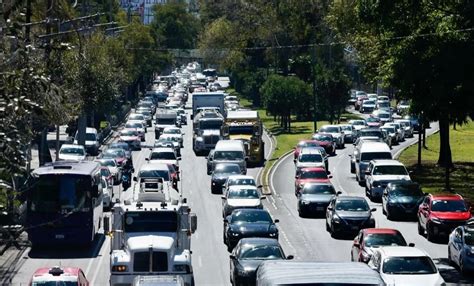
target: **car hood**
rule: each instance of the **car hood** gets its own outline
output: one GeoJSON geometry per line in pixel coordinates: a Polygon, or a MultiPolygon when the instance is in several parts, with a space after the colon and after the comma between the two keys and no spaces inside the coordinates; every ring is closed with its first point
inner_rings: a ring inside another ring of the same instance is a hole
{"type": "Polygon", "coordinates": [[[465,212],[434,212],[434,211],[431,213],[433,217],[434,217],[445,220],[466,220],[470,218],[471,218],[471,214],[469,211],[465,212]]]}
{"type": "Polygon", "coordinates": [[[120,136],[120,139],[118,140],[125,141],[136,141],[140,139],[136,136],[120,136]]]}
{"type": "Polygon", "coordinates": [[[312,202],[325,202],[329,203],[330,201],[334,196],[335,195],[321,194],[302,194],[300,198],[301,198],[301,200],[312,202]]]}
{"type": "Polygon", "coordinates": [[[116,167],[108,167],[111,173],[114,174],[118,173],[118,168],[116,167]]]}
{"type": "Polygon", "coordinates": [[[416,286],[420,285],[429,286],[441,285],[444,281],[442,277],[441,277],[439,273],[432,274],[428,274],[416,275],[417,274],[409,275],[388,275],[384,273],[381,275],[384,282],[388,285],[399,285],[412,286],[410,285],[416,286]]]}
{"type": "Polygon", "coordinates": [[[258,267],[262,264],[263,261],[266,261],[263,259],[259,260],[247,259],[240,259],[239,261],[238,259],[239,266],[238,266],[241,270],[245,270],[245,272],[250,273],[254,273],[258,267]]]}
{"type": "Polygon", "coordinates": [[[234,134],[236,135],[231,135],[230,134],[229,139],[234,140],[238,140],[249,141],[252,137],[252,135],[242,134],[234,134]]]}
{"type": "Polygon", "coordinates": [[[364,125],[353,125],[353,126],[355,130],[360,130],[366,128],[366,126],[364,125]]]}
{"type": "Polygon", "coordinates": [[[213,181],[223,181],[227,180],[227,178],[231,175],[229,174],[219,174],[217,175],[213,175],[211,179],[213,181]]]}
{"type": "Polygon", "coordinates": [[[274,224],[266,223],[247,223],[243,224],[235,224],[230,227],[234,231],[238,231],[242,233],[267,233],[271,231],[272,230],[276,230],[276,228],[274,224]]]}
{"type": "Polygon", "coordinates": [[[333,132],[335,133],[331,132],[326,132],[324,133],[330,134],[334,137],[340,137],[343,135],[341,133],[333,132]]]}
{"type": "Polygon", "coordinates": [[[178,162],[175,160],[164,160],[158,159],[160,160],[150,160],[150,162],[157,163],[172,164],[176,166],[178,165],[178,162]]]}
{"type": "Polygon", "coordinates": [[[323,141],[315,140],[319,145],[325,147],[323,146],[327,146],[332,145],[332,142],[327,141],[323,141]]]}
{"type": "Polygon", "coordinates": [[[315,179],[299,179],[296,181],[298,185],[301,184],[309,183],[309,182],[326,183],[330,182],[328,178],[326,179],[317,179],[313,178],[315,179]]]}
{"type": "Polygon", "coordinates": [[[62,160],[71,160],[78,161],[85,160],[86,156],[84,155],[80,155],[64,154],[59,154],[59,159],[62,160]]]}
{"type": "Polygon", "coordinates": [[[410,181],[411,179],[409,175],[373,175],[372,177],[374,181],[387,181],[385,182],[394,181],[410,181]]]}
{"type": "Polygon", "coordinates": [[[255,207],[260,206],[261,202],[260,199],[227,199],[227,203],[229,206],[236,207],[255,207]]]}
{"type": "Polygon", "coordinates": [[[391,202],[400,203],[413,203],[418,202],[424,197],[422,196],[391,196],[390,199],[391,202]]]}
{"type": "Polygon", "coordinates": [[[338,216],[344,219],[346,218],[365,219],[370,217],[370,212],[368,211],[338,211],[336,212],[338,216]]]}

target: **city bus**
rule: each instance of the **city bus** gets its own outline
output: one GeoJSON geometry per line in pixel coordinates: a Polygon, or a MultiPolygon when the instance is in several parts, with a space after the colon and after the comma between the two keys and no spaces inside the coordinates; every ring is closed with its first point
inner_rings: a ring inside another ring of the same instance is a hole
{"type": "Polygon", "coordinates": [[[27,214],[26,219],[28,236],[33,246],[38,245],[86,245],[92,243],[102,223],[103,217],[103,194],[101,180],[100,166],[98,162],[86,161],[77,162],[69,161],[58,161],[35,169],[32,173],[29,189],[26,193],[27,205],[27,214]]]}

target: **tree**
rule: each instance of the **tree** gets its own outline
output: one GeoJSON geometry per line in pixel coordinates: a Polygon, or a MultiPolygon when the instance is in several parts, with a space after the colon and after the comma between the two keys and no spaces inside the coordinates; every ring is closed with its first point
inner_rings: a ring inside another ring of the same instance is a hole
{"type": "Polygon", "coordinates": [[[292,76],[270,75],[262,86],[260,91],[262,95],[264,107],[272,114],[281,117],[281,126],[290,133],[291,131],[291,116],[297,112],[303,110],[307,109],[306,103],[311,101],[311,90],[309,85],[296,77],[292,76]]]}

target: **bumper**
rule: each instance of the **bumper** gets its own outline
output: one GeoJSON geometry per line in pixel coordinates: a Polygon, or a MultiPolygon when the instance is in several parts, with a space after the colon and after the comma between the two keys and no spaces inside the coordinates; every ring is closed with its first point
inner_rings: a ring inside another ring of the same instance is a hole
{"type": "Polygon", "coordinates": [[[298,203],[298,204],[300,212],[311,214],[322,214],[326,212],[327,207],[329,204],[330,203],[319,202],[321,203],[313,202],[312,202],[305,204],[301,202],[298,203]]]}
{"type": "Polygon", "coordinates": [[[333,222],[333,228],[335,232],[340,233],[345,233],[350,234],[357,233],[362,229],[369,228],[373,228],[375,227],[375,223],[370,223],[370,221],[368,221],[364,223],[353,223],[355,224],[349,223],[342,222],[338,223],[333,222]]]}
{"type": "Polygon", "coordinates": [[[236,237],[233,236],[229,237],[228,241],[229,243],[230,248],[232,249],[236,246],[240,239],[248,237],[252,237],[271,238],[279,240],[278,239],[278,235],[272,237],[268,235],[257,235],[253,233],[249,233],[249,234],[240,235],[236,237]]]}
{"type": "Polygon", "coordinates": [[[214,149],[214,148],[216,144],[196,144],[195,142],[194,146],[194,150],[197,151],[209,151],[213,149],[214,149]]]}
{"type": "Polygon", "coordinates": [[[411,206],[407,206],[400,204],[387,204],[386,207],[387,210],[390,214],[391,215],[407,217],[413,217],[413,218],[417,216],[418,206],[419,205],[411,206]]]}
{"type": "Polygon", "coordinates": [[[457,227],[461,225],[465,224],[465,221],[455,222],[448,222],[448,221],[440,223],[435,223],[432,221],[430,221],[429,226],[430,227],[433,234],[437,236],[449,236],[452,231],[457,227]]]}
{"type": "Polygon", "coordinates": [[[383,194],[383,192],[385,188],[383,187],[373,187],[369,190],[371,197],[376,198],[381,198],[383,194]]]}
{"type": "Polygon", "coordinates": [[[131,286],[133,283],[134,278],[137,276],[160,275],[178,275],[182,277],[184,281],[186,286],[190,286],[192,285],[193,277],[193,273],[188,274],[164,273],[153,273],[147,274],[149,273],[131,274],[113,274],[113,272],[110,276],[110,285],[115,286],[131,286]]]}

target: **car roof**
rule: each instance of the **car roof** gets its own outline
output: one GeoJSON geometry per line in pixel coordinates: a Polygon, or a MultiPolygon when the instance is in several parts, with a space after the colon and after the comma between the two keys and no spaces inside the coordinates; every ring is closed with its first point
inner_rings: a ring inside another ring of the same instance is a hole
{"type": "Polygon", "coordinates": [[[150,163],[143,164],[140,169],[139,171],[159,170],[165,170],[169,171],[169,169],[168,164],[164,163],[154,162],[148,162],[150,163]]]}
{"type": "Polygon", "coordinates": [[[458,194],[438,194],[436,195],[430,194],[430,197],[434,200],[464,200],[462,196],[458,194]]]}
{"type": "Polygon", "coordinates": [[[360,152],[362,153],[381,152],[390,152],[390,149],[387,144],[383,142],[378,142],[366,141],[362,144],[360,152]]]}
{"type": "Polygon", "coordinates": [[[300,152],[301,156],[303,154],[321,154],[321,150],[319,148],[311,147],[303,147],[300,152]]]}
{"type": "Polygon", "coordinates": [[[231,215],[233,215],[239,212],[264,212],[268,214],[270,213],[265,209],[251,208],[237,208],[232,211],[231,215]]]}
{"type": "Polygon", "coordinates": [[[329,127],[341,127],[338,125],[333,125],[328,124],[321,126],[320,129],[326,128],[329,127]]]}
{"type": "Polygon", "coordinates": [[[429,256],[426,252],[420,249],[415,247],[405,246],[386,246],[378,248],[378,251],[385,257],[412,257],[429,256]]]}
{"type": "Polygon", "coordinates": [[[156,147],[154,148],[153,148],[151,152],[153,153],[164,152],[173,152],[174,154],[174,149],[170,147],[156,147]]]}
{"type": "Polygon", "coordinates": [[[254,237],[246,237],[248,238],[244,238],[240,239],[240,244],[250,244],[255,245],[253,244],[264,245],[276,245],[280,246],[280,245],[277,239],[272,238],[254,237]]]}
{"type": "MultiPolygon", "coordinates": [[[[319,132],[312,135],[313,136],[321,135],[324,136],[333,137],[332,134],[323,132],[319,132]]],[[[313,140],[315,140],[314,138],[313,140]]]]}
{"type": "Polygon", "coordinates": [[[31,173],[39,176],[44,175],[70,174],[75,175],[89,175],[93,174],[96,170],[98,171],[100,166],[98,162],[88,161],[55,161],[57,162],[47,163],[45,165],[38,168],[31,173]]]}
{"type": "Polygon", "coordinates": [[[80,149],[84,149],[84,146],[80,145],[72,144],[62,144],[61,146],[61,150],[63,148],[71,148],[80,149]]]}
{"type": "Polygon", "coordinates": [[[404,166],[404,164],[397,160],[391,159],[376,159],[371,161],[373,165],[377,166],[380,165],[385,165],[400,166],[404,166]]]}
{"type": "Polygon", "coordinates": [[[97,132],[96,128],[91,127],[87,127],[86,129],[86,133],[97,133],[97,132]]]}
{"type": "Polygon", "coordinates": [[[215,148],[215,150],[222,149],[237,149],[241,150],[243,144],[242,141],[238,140],[219,140],[216,145],[215,148]]]}
{"type": "Polygon", "coordinates": [[[236,163],[228,162],[219,162],[221,163],[216,163],[215,168],[216,170],[219,166],[219,168],[223,168],[223,166],[230,166],[228,165],[234,166],[238,166],[240,169],[240,165],[236,163]]]}
{"type": "MultiPolygon", "coordinates": [[[[80,268],[74,267],[63,267],[65,268],[60,268],[64,273],[59,276],[78,276],[78,275],[81,270],[80,268]]],[[[34,272],[33,277],[44,276],[51,276],[53,275],[49,273],[50,271],[56,268],[57,267],[41,267],[43,268],[39,268],[34,272]]]]}
{"type": "Polygon", "coordinates": [[[369,234],[401,234],[398,230],[389,228],[367,228],[360,231],[364,232],[362,233],[369,234]]]}

